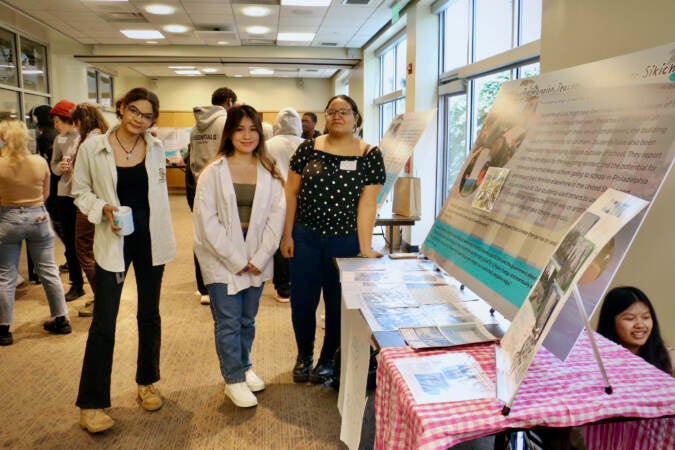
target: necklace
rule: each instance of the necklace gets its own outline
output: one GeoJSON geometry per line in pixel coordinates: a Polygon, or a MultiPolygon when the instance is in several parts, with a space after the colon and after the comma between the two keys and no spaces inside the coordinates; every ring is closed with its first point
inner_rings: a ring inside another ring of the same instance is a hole
{"type": "Polygon", "coordinates": [[[127,150],[122,144],[118,137],[117,133],[117,129],[114,134],[117,141],[119,145],[126,154],[126,160],[130,160],[132,156],[132,153],[141,137],[141,135],[138,135],[131,149],[132,150],[127,150]]]}

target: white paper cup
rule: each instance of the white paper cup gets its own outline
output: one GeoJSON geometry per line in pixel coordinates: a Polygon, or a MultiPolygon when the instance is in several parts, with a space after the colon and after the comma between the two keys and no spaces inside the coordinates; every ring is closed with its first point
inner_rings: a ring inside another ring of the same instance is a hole
{"type": "Polygon", "coordinates": [[[113,211],[114,222],[115,226],[121,227],[121,230],[116,231],[118,234],[124,236],[132,234],[134,230],[133,216],[131,208],[127,206],[119,206],[117,211],[113,211]]]}

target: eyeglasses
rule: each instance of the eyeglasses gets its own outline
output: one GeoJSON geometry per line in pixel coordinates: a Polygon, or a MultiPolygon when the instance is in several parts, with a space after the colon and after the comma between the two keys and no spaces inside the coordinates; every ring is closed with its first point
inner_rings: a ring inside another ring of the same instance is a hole
{"type": "Polygon", "coordinates": [[[328,109],[326,110],[325,111],[325,115],[328,117],[334,116],[338,113],[341,117],[345,117],[354,113],[351,109],[342,109],[338,110],[328,109]]]}
{"type": "Polygon", "coordinates": [[[127,109],[135,118],[140,119],[147,122],[152,122],[154,119],[154,114],[150,113],[143,113],[134,106],[133,105],[129,105],[127,109]]]}

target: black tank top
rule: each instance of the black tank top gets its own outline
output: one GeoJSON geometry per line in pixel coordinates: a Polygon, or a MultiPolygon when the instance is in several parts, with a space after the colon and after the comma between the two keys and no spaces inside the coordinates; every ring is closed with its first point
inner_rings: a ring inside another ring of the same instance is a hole
{"type": "Polygon", "coordinates": [[[133,209],[149,209],[148,194],[148,179],[144,161],[137,165],[130,167],[121,167],[117,166],[117,173],[118,177],[117,184],[117,193],[121,205],[128,206],[133,209]]]}

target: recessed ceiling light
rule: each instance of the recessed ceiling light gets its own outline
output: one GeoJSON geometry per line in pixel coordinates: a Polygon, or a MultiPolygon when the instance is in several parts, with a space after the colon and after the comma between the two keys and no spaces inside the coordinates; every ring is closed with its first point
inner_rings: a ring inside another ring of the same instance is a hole
{"type": "Polygon", "coordinates": [[[277,40],[282,41],[297,41],[310,42],[315,38],[315,33],[302,33],[284,32],[282,33],[278,33],[277,40]]]}
{"type": "Polygon", "coordinates": [[[281,0],[281,6],[296,6],[317,7],[325,7],[329,6],[332,2],[332,0],[281,0]]]}
{"type": "Polygon", "coordinates": [[[252,75],[273,75],[274,71],[269,69],[263,68],[250,68],[248,72],[252,75]]]}
{"type": "Polygon", "coordinates": [[[175,70],[174,72],[179,75],[201,75],[201,72],[198,70],[175,70]]]}
{"type": "Polygon", "coordinates": [[[263,26],[251,26],[245,28],[245,31],[250,34],[265,34],[269,32],[270,28],[263,26]]]}
{"type": "Polygon", "coordinates": [[[176,11],[175,7],[169,5],[157,4],[153,4],[143,7],[149,13],[159,15],[168,15],[172,14],[176,11]]]}
{"type": "Polygon", "coordinates": [[[227,41],[218,41],[217,44],[220,45],[227,45],[230,43],[227,41]]]}
{"type": "Polygon", "coordinates": [[[186,69],[195,69],[195,66],[186,65],[182,66],[178,65],[179,66],[168,66],[169,69],[179,70],[186,69]]]}
{"type": "Polygon", "coordinates": [[[170,25],[166,25],[161,28],[166,31],[172,33],[184,33],[188,31],[189,29],[187,26],[183,25],[176,24],[172,24],[170,25]]]}
{"type": "Polygon", "coordinates": [[[204,68],[200,70],[205,73],[214,73],[218,71],[218,69],[214,68],[204,68]]]}
{"type": "Polygon", "coordinates": [[[262,6],[249,6],[242,9],[242,13],[247,16],[252,17],[264,17],[272,13],[269,8],[262,6]]]}
{"type": "Polygon", "coordinates": [[[160,31],[156,30],[137,30],[129,29],[127,30],[120,30],[125,36],[131,39],[164,39],[165,37],[160,31]]]}

